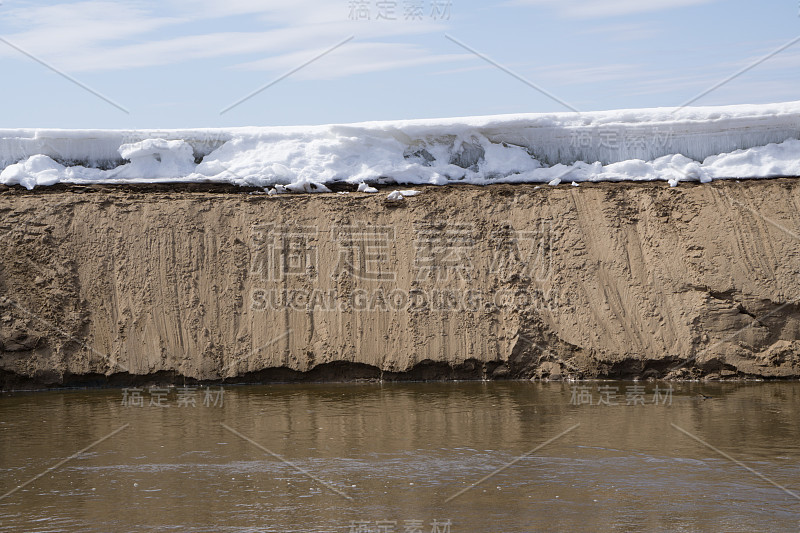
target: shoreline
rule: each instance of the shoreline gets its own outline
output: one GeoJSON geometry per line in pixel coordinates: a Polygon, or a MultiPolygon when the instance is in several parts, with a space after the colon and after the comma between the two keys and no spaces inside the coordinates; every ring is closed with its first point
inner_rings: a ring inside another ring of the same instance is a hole
{"type": "MultiPolygon", "coordinates": [[[[28,189],[20,185],[8,185],[0,184],[0,194],[16,196],[43,195],[70,192],[77,194],[94,193],[189,193],[244,195],[268,195],[264,187],[211,182],[155,182],[153,183],[112,183],[80,184],[60,183],[28,189]]],[[[430,191],[440,190],[446,192],[454,191],[504,189],[517,189],[522,191],[567,189],[572,186],[569,179],[555,186],[544,183],[493,183],[482,185],[466,183],[448,183],[444,185],[383,183],[367,179],[366,184],[377,189],[379,193],[368,193],[358,192],[358,185],[345,182],[334,182],[325,184],[332,192],[289,192],[269,197],[272,198],[330,197],[342,192],[347,192],[361,198],[378,196],[382,193],[400,189],[414,189],[430,191]]],[[[631,181],[627,180],[613,181],[579,182],[579,188],[679,188],[729,186],[762,182],[769,183],[792,183],[800,180],[800,176],[783,176],[760,178],[721,178],[708,183],[702,183],[695,181],[681,181],[676,187],[672,187],[665,181],[631,181]]]]}
{"type": "MultiPolygon", "coordinates": [[[[0,388],[0,394],[118,390],[129,388],[147,388],[151,387],[176,389],[185,388],[226,388],[268,386],[317,385],[378,385],[383,386],[413,384],[430,384],[435,385],[456,384],[503,383],[557,384],[576,385],[598,383],[629,383],[726,385],[764,383],[800,383],[799,377],[776,378],[739,377],[706,379],[702,378],[689,379],[681,378],[649,378],[645,380],[618,378],[588,378],[559,380],[514,378],[508,379],[463,379],[453,378],[431,379],[402,378],[398,379],[358,378],[329,380],[323,379],[270,380],[264,381],[199,381],[178,376],[162,379],[151,376],[132,376],[119,379],[115,376],[101,376],[94,380],[84,377],[74,384],[64,383],[57,385],[49,385],[36,381],[26,382],[22,389],[15,385],[10,388],[0,388]]],[[[285,369],[269,369],[265,372],[273,370],[287,370],[285,369]]],[[[0,376],[0,383],[6,383],[0,376]]]]}

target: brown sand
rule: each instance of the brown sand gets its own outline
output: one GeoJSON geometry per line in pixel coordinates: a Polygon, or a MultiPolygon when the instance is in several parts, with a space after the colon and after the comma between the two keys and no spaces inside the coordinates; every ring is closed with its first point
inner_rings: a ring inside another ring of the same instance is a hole
{"type": "Polygon", "coordinates": [[[385,202],[388,189],[376,194],[267,195],[248,190],[209,186],[59,186],[28,191],[18,188],[0,189],[0,377],[6,386],[137,381],[136,377],[182,382],[186,378],[201,380],[369,379],[635,377],[673,378],[800,377],[800,180],[724,181],[672,188],[660,183],[559,186],[423,187],[420,195],[395,204],[385,202]]]}

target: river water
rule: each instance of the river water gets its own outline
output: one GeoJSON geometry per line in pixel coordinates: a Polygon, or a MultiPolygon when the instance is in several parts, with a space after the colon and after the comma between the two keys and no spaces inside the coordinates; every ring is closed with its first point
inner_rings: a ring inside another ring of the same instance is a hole
{"type": "Polygon", "coordinates": [[[800,383],[671,383],[595,382],[581,383],[471,382],[447,383],[240,386],[192,389],[64,391],[2,394],[0,402],[0,531],[215,531],[370,532],[689,531],[800,531],[800,383]]]}

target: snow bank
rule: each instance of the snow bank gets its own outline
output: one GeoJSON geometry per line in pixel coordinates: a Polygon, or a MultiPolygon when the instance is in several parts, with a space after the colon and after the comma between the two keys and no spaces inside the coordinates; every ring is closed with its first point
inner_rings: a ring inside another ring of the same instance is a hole
{"type": "MultiPolygon", "coordinates": [[[[673,184],[688,180],[705,182],[722,178],[752,178],[800,175],[800,101],[783,104],[629,110],[581,113],[531,114],[318,126],[145,131],[63,130],[0,130],[0,183],[31,187],[58,183],[217,182],[273,188],[272,192],[326,192],[332,182],[418,184],[470,183],[475,184],[537,182],[556,185],[562,182],[645,180],[666,180],[673,184]]],[[[372,192],[365,184],[360,190],[372,192]]]]}

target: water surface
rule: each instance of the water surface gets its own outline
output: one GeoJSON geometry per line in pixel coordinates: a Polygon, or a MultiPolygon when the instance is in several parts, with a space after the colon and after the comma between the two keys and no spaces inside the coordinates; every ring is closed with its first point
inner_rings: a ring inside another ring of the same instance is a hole
{"type": "Polygon", "coordinates": [[[160,394],[141,391],[142,406],[132,405],[121,390],[69,391],[3,394],[0,398],[0,494],[5,494],[53,467],[57,467],[0,500],[0,531],[231,531],[356,532],[701,531],[799,531],[800,523],[800,383],[671,384],[657,384],[617,382],[587,383],[485,383],[358,384],[249,386],[180,391],[175,388],[160,394]],[[59,462],[116,431],[120,431],[59,466],[59,462]]]}

